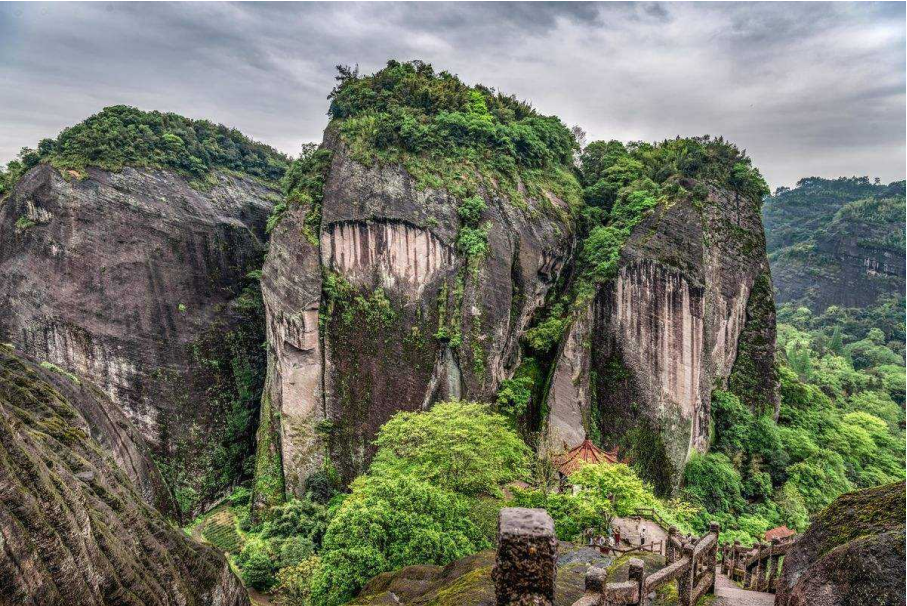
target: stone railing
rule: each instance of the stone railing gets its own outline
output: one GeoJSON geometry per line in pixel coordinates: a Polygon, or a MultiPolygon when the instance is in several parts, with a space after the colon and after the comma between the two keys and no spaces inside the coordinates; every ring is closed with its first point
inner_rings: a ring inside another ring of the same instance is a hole
{"type": "Polygon", "coordinates": [[[744,589],[750,589],[763,592],[775,592],[783,558],[796,542],[799,534],[783,540],[773,539],[770,544],[758,543],[749,548],[741,546],[740,541],[735,541],[733,545],[726,545],[721,549],[722,558],[721,571],[733,580],[741,583],[744,589]]]}
{"type": "MultiPolygon", "coordinates": [[[[674,528],[670,529],[665,548],[668,565],[660,570],[649,575],[645,574],[643,561],[632,557],[628,564],[628,580],[623,582],[607,582],[607,570],[593,566],[588,570],[585,579],[585,594],[572,606],[644,605],[647,601],[647,596],[668,583],[677,582],[680,606],[692,606],[702,596],[713,591],[716,574],[719,526],[712,522],[709,533],[694,542],[684,541],[674,528]]],[[[498,550],[493,574],[498,606],[552,606],[554,598],[554,583],[557,567],[557,543],[552,519],[543,509],[504,508],[500,512],[498,550]]]]}

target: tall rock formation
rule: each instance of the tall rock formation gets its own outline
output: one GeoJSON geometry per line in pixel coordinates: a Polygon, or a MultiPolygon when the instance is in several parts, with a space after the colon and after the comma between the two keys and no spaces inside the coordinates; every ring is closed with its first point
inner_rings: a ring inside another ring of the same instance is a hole
{"type": "Polygon", "coordinates": [[[582,299],[555,359],[546,399],[548,440],[553,447],[574,447],[589,435],[607,447],[618,446],[645,469],[644,474],[665,493],[678,483],[683,466],[691,453],[708,449],[711,395],[716,386],[732,390],[753,407],[777,415],[779,402],[774,364],[775,312],[758,195],[742,193],[729,186],[687,179],[680,181],[683,194],[667,196],[641,218],[619,250],[613,277],[598,285],[593,296],[582,299]]]}
{"type": "Polygon", "coordinates": [[[759,207],[766,185],[744,154],[722,140],[690,139],[626,148],[617,142],[596,145],[601,183],[587,184],[583,208],[577,169],[574,162],[575,142],[560,122],[480,86],[469,88],[448,74],[434,75],[429,65],[391,63],[378,74],[363,77],[342,71],[338,88],[332,93],[331,120],[320,150],[288,170],[289,194],[273,236],[262,279],[268,336],[268,378],[259,433],[257,504],[304,493],[307,477],[336,468],[346,482],[365,469],[374,432],[396,411],[422,409],[441,399],[458,398],[495,402],[527,433],[547,431],[549,447],[574,446],[589,435],[606,447],[621,446],[657,476],[661,490],[670,491],[690,453],[708,448],[711,391],[718,386],[732,390],[753,407],[777,414],[777,380],[774,365],[775,315],[759,207]]]}
{"type": "MultiPolygon", "coordinates": [[[[0,545],[0,603],[45,606],[76,604],[88,606],[115,605],[149,606],[153,605],[242,606],[249,604],[247,594],[222,555],[193,541],[142,500],[126,473],[93,437],[94,429],[68,397],[83,398],[77,387],[64,387],[71,380],[56,370],[43,369],[0,345],[0,545]]],[[[113,451],[122,459],[124,441],[113,451]]]]}
{"type": "Polygon", "coordinates": [[[321,467],[326,452],[347,481],[362,471],[371,454],[370,441],[377,429],[396,412],[418,410],[446,398],[491,400],[519,354],[518,338],[556,280],[571,251],[573,226],[566,203],[551,195],[543,201],[530,198],[522,210],[493,190],[480,191],[485,208],[480,219],[487,229],[488,252],[474,265],[457,249],[460,199],[441,188],[419,188],[414,178],[400,165],[366,166],[352,159],[343,141],[329,128],[323,148],[332,154],[325,182],[318,238],[313,242],[305,237],[306,208],[290,208],[274,231],[262,278],[269,344],[269,379],[266,396],[280,418],[280,444],[287,491],[300,494],[306,478],[321,467]]]}
{"type": "Polygon", "coordinates": [[[905,285],[905,185],[903,181],[886,185],[870,183],[868,177],[831,179],[813,178],[802,179],[794,189],[781,188],[766,202],[763,212],[768,241],[768,248],[779,304],[790,303],[809,306],[814,313],[822,313],[828,306],[865,307],[873,305],[882,297],[903,296],[905,285]]]}
{"type": "Polygon", "coordinates": [[[218,172],[209,187],[193,188],[188,179],[171,170],[125,167],[115,172],[88,167],[81,175],[41,163],[26,173],[0,208],[0,341],[13,343],[27,353],[75,373],[98,386],[118,406],[152,446],[187,511],[227,487],[242,469],[242,454],[252,449],[252,434],[264,372],[262,311],[249,272],[260,268],[265,248],[264,226],[276,195],[274,190],[252,178],[218,172]]]}

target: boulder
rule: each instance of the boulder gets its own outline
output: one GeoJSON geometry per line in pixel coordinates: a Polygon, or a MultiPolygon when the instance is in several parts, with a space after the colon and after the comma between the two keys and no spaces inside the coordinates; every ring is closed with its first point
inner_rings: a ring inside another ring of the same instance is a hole
{"type": "Polygon", "coordinates": [[[904,481],[842,495],[822,511],[785,557],[777,590],[776,605],[783,606],[905,605],[905,530],[904,513],[907,508],[904,481]]]}

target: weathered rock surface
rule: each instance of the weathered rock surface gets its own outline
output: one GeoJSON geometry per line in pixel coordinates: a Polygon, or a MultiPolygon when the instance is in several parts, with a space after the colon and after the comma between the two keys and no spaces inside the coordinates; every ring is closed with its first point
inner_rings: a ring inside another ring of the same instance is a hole
{"type": "Polygon", "coordinates": [[[711,393],[715,385],[725,385],[734,372],[742,333],[750,345],[746,364],[755,365],[765,374],[746,380],[751,389],[747,399],[758,400],[759,405],[774,409],[778,402],[773,366],[775,321],[770,285],[757,306],[751,295],[757,282],[771,284],[758,203],[710,186],[707,201],[680,200],[658,209],[638,225],[621,251],[617,277],[599,288],[588,312],[579,314],[556,363],[548,404],[550,412],[549,434],[573,447],[593,430],[606,446],[630,447],[629,435],[648,444],[643,449],[662,458],[660,467],[671,468],[670,475],[681,469],[691,451],[707,449],[711,393]]]}
{"type": "Polygon", "coordinates": [[[490,191],[481,192],[488,206],[481,221],[489,224],[488,253],[473,271],[456,248],[459,200],[442,190],[417,189],[414,179],[399,166],[365,166],[350,159],[337,137],[329,129],[324,144],[334,154],[324,189],[319,243],[313,244],[302,235],[305,210],[289,210],[274,233],[262,280],[269,339],[269,397],[280,417],[280,441],[288,493],[302,493],[305,478],[321,467],[325,448],[346,481],[360,471],[371,455],[370,442],[376,430],[397,410],[416,410],[448,397],[490,400],[501,381],[509,375],[519,356],[518,337],[554,282],[571,252],[573,225],[566,208],[558,199],[531,200],[523,211],[490,191]]]}
{"type": "Polygon", "coordinates": [[[248,596],[224,558],[212,549],[193,542],[142,499],[127,475],[92,436],[92,426],[68,399],[68,392],[80,397],[78,390],[58,389],[67,378],[41,368],[0,345],[0,545],[0,603],[42,606],[67,605],[193,605],[240,606],[248,604],[248,596]]]}
{"type": "Polygon", "coordinates": [[[184,472],[185,482],[200,493],[218,483],[209,477],[213,452],[223,441],[232,409],[257,405],[264,366],[260,349],[264,336],[261,324],[249,320],[251,311],[236,304],[248,271],[259,268],[264,251],[264,225],[276,193],[251,179],[219,175],[217,185],[207,191],[194,190],[185,179],[167,171],[127,168],[117,173],[90,168],[84,180],[41,164],[25,175],[0,210],[0,337],[28,353],[89,379],[117,404],[158,454],[184,472]]]}
{"type": "Polygon", "coordinates": [[[904,481],[842,495],[821,513],[785,558],[778,585],[776,604],[783,606],[905,605],[905,531],[904,512],[907,507],[904,481]]]}
{"type": "Polygon", "coordinates": [[[40,377],[52,386],[74,408],[85,421],[91,438],[100,444],[113,458],[117,465],[127,476],[145,502],[155,507],[163,514],[173,516],[177,514],[177,506],[152,457],[151,451],[144,439],[129,421],[121,409],[95,385],[44,362],[40,377]]]}

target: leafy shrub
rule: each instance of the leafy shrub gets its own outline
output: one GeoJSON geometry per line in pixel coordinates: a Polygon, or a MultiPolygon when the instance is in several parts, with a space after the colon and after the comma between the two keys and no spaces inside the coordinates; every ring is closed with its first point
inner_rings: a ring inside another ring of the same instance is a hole
{"type": "Polygon", "coordinates": [[[518,507],[541,508],[547,511],[554,521],[556,534],[559,540],[570,541],[578,540],[586,528],[597,528],[607,520],[606,515],[614,515],[607,499],[600,499],[591,493],[581,493],[577,495],[570,493],[551,493],[541,490],[513,488],[513,505],[518,507]]]}
{"type": "Polygon", "coordinates": [[[789,478],[788,482],[802,495],[804,504],[811,515],[816,513],[825,507],[839,495],[850,490],[852,486],[846,475],[846,471],[842,457],[838,453],[825,450],[820,450],[806,460],[791,466],[788,472],[789,478]]]}
{"type": "Polygon", "coordinates": [[[269,518],[262,527],[261,534],[264,539],[298,537],[306,539],[314,545],[320,545],[328,524],[328,512],[325,506],[307,499],[293,499],[283,504],[272,508],[269,513],[269,518]]]}
{"type": "Polygon", "coordinates": [[[229,501],[232,507],[239,507],[249,504],[251,496],[251,491],[249,488],[242,486],[237,486],[229,497],[229,501]]]}
{"type": "Polygon", "coordinates": [[[283,541],[280,547],[280,552],[278,560],[280,568],[294,566],[302,562],[308,558],[313,554],[314,548],[312,541],[301,536],[291,536],[283,541]]]}
{"type": "Polygon", "coordinates": [[[528,410],[528,406],[531,400],[534,383],[533,378],[526,376],[505,379],[502,383],[497,395],[497,404],[500,410],[507,412],[511,416],[517,418],[525,414],[528,410]]]}
{"type": "Polygon", "coordinates": [[[276,568],[265,547],[260,543],[248,543],[241,553],[238,562],[241,567],[241,576],[244,583],[259,591],[267,591],[273,586],[276,580],[275,576],[276,568]]]}
{"type": "Polygon", "coordinates": [[[311,584],[313,576],[320,566],[320,559],[316,556],[312,556],[294,565],[281,568],[276,575],[276,586],[274,590],[274,602],[280,606],[308,606],[312,605],[311,594],[311,584]]]}
{"type": "Polygon", "coordinates": [[[370,476],[393,478],[406,475],[415,477],[441,488],[471,496],[500,494],[500,486],[526,475],[529,450],[519,436],[511,429],[503,416],[492,413],[487,405],[465,402],[438,403],[426,412],[399,412],[380,429],[373,443],[379,448],[370,467],[370,476]]]}
{"type": "Polygon", "coordinates": [[[490,546],[469,518],[469,504],[465,498],[408,475],[386,477],[366,475],[354,481],[352,494],[346,499],[329,526],[324,539],[320,566],[313,579],[312,594],[315,603],[333,606],[346,602],[370,579],[377,574],[413,564],[433,564],[442,565],[490,546]]]}
{"type": "Polygon", "coordinates": [[[566,316],[562,305],[554,305],[546,318],[535,326],[526,331],[524,338],[526,343],[533,350],[539,354],[545,354],[551,351],[559,342],[570,321],[569,317],[566,316]]]}
{"type": "Polygon", "coordinates": [[[710,453],[705,455],[694,455],[686,465],[683,480],[685,495],[710,513],[736,513],[744,510],[745,504],[742,495],[743,489],[740,475],[731,462],[725,455],[718,453],[710,453]]]}

